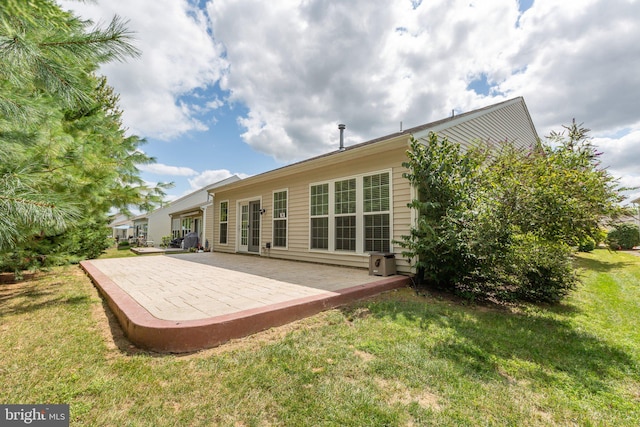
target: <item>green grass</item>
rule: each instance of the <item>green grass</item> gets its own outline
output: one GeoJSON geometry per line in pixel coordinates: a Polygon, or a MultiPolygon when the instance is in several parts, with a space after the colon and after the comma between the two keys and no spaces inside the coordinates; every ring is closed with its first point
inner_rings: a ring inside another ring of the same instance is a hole
{"type": "Polygon", "coordinates": [[[213,349],[182,356],[149,354],[130,346],[87,278],[75,267],[62,268],[20,284],[0,284],[0,385],[0,403],[70,403],[73,425],[167,426],[198,425],[378,426],[389,425],[640,426],[640,333],[637,326],[640,315],[640,256],[600,251],[580,256],[576,264],[583,270],[584,284],[559,306],[522,305],[500,308],[467,305],[440,295],[419,296],[409,289],[388,293],[363,303],[322,314],[213,349]]]}
{"type": "Polygon", "coordinates": [[[131,251],[129,246],[122,247],[117,249],[114,245],[107,249],[99,258],[115,258],[134,257],[138,255],[131,251]]]}

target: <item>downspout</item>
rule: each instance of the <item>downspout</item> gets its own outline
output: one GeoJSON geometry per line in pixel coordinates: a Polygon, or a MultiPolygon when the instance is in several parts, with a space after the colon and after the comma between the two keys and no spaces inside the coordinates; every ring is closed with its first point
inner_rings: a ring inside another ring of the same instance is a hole
{"type": "Polygon", "coordinates": [[[202,232],[202,237],[200,241],[200,247],[204,248],[205,244],[204,240],[206,240],[206,223],[207,211],[207,207],[206,205],[199,208],[203,211],[202,232]]]}

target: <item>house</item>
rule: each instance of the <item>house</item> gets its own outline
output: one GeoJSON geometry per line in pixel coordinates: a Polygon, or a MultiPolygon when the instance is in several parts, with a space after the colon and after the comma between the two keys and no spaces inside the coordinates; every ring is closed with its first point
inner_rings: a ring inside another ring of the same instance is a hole
{"type": "MultiPolygon", "coordinates": [[[[498,143],[509,139],[523,147],[534,146],[538,137],[523,98],[519,97],[483,108],[348,147],[341,147],[336,151],[208,190],[213,198],[213,209],[208,209],[206,237],[210,242],[214,252],[243,253],[275,258],[368,268],[370,252],[394,253],[399,273],[411,273],[409,261],[401,257],[401,248],[393,243],[403,235],[408,235],[411,225],[415,223],[415,212],[406,206],[415,196],[414,189],[403,175],[407,170],[403,167],[411,136],[425,141],[432,131],[462,144],[467,144],[477,139],[498,143]]],[[[344,126],[340,125],[341,139],[344,126]]]]}
{"type": "Polygon", "coordinates": [[[239,176],[233,175],[233,176],[197,190],[173,201],[169,204],[155,210],[144,215],[147,221],[147,233],[146,237],[147,241],[153,242],[153,246],[159,246],[162,242],[162,236],[182,237],[189,232],[195,231],[201,234],[206,226],[205,219],[205,215],[206,211],[212,202],[209,195],[209,190],[213,190],[219,186],[231,183],[240,180],[239,176]]]}
{"type": "Polygon", "coordinates": [[[127,240],[133,236],[133,221],[127,216],[121,213],[116,213],[113,217],[108,227],[112,229],[112,237],[121,240],[127,240]]]}
{"type": "MultiPolygon", "coordinates": [[[[159,246],[162,242],[162,236],[182,237],[190,231],[197,231],[202,236],[205,224],[205,212],[212,204],[210,198],[209,191],[226,184],[241,180],[238,176],[234,175],[230,177],[192,192],[161,207],[151,212],[145,213],[132,217],[119,213],[114,216],[108,227],[112,228],[112,237],[117,237],[122,240],[143,238],[150,246],[159,246]]],[[[209,228],[213,227],[209,223],[209,228]]]]}
{"type": "Polygon", "coordinates": [[[148,217],[145,213],[132,218],[133,224],[133,237],[137,239],[148,239],[148,217]]]}

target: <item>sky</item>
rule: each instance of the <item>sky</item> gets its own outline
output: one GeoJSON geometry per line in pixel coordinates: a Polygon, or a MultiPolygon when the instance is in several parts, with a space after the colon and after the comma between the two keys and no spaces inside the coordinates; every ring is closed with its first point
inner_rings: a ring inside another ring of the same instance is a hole
{"type": "MultiPolygon", "coordinates": [[[[347,146],[430,122],[520,96],[524,98],[539,136],[544,137],[575,120],[591,130],[594,143],[602,153],[602,164],[627,187],[640,185],[640,0],[583,0],[576,2],[553,0],[344,0],[101,0],[92,2],[58,1],[62,7],[103,27],[117,14],[126,21],[141,55],[123,62],[106,63],[100,70],[119,94],[126,130],[148,140],[141,150],[157,159],[154,165],[140,166],[142,178],[149,182],[175,182],[175,186],[166,192],[169,201],[235,174],[246,177],[338,149],[339,140],[338,123],[346,123],[345,142],[347,146]]],[[[630,198],[640,197],[640,189],[627,192],[630,198]]]]}

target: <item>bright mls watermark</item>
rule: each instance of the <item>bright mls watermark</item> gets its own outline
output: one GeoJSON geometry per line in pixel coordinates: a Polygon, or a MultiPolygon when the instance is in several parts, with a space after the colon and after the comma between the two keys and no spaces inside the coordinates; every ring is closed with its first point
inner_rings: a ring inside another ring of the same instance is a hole
{"type": "Polygon", "coordinates": [[[46,405],[42,404],[36,405],[28,405],[12,404],[0,405],[0,426],[20,426],[57,427],[69,427],[69,404],[58,404],[46,405]]]}

